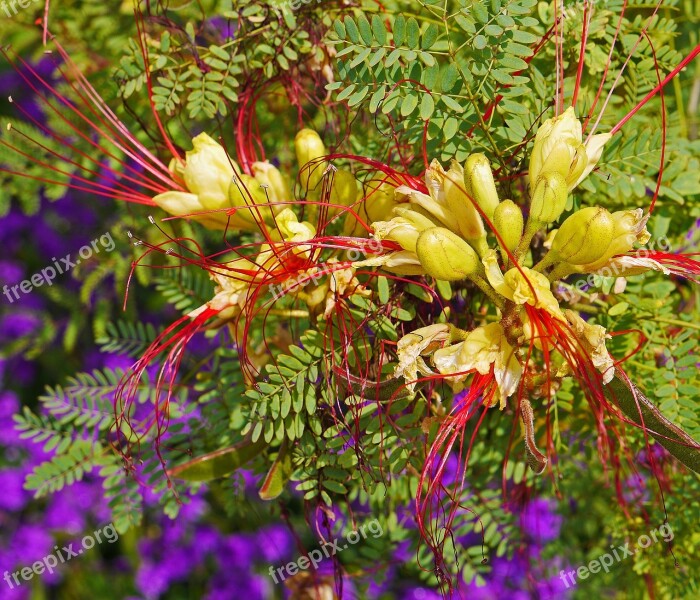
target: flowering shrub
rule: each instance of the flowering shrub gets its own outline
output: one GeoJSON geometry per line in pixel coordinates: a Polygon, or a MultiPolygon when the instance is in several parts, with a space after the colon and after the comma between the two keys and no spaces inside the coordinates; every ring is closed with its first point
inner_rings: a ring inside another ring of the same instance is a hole
{"type": "Polygon", "coordinates": [[[0,507],[2,521],[24,515],[0,540],[10,574],[51,552],[52,542],[112,521],[121,540],[88,558],[96,572],[74,565],[30,584],[71,594],[73,584],[107,596],[311,598],[569,597],[614,591],[622,596],[691,597],[698,585],[693,530],[700,460],[697,355],[697,226],[700,183],[697,136],[696,9],[676,2],[561,5],[522,0],[370,4],[245,2],[223,9],[213,3],[146,3],[111,14],[82,2],[47,4],[36,29],[24,31],[20,14],[4,50],[11,83],[0,156],[7,242],[13,257],[1,265],[10,290],[29,277],[35,288],[3,318],[5,397],[2,478],[11,492],[0,507]],[[96,253],[47,288],[29,274],[107,230],[117,246],[109,255],[96,253]],[[660,526],[674,535],[600,573],[577,567],[660,526]],[[24,537],[36,540],[30,556],[16,550],[24,537]],[[351,541],[375,522],[382,534],[351,541]],[[92,47],[82,29],[108,40],[92,47]],[[119,582],[107,590],[107,573],[119,582]]]}

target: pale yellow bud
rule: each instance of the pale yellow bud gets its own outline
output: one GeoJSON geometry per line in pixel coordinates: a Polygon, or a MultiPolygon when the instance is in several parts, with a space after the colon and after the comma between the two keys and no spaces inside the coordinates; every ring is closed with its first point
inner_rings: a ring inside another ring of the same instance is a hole
{"type": "Polygon", "coordinates": [[[300,179],[304,190],[312,190],[316,189],[320,182],[327,167],[327,162],[311,162],[327,155],[328,153],[318,133],[310,129],[306,128],[300,131],[296,136],[295,141],[295,150],[300,172],[300,179]]]}
{"type": "Polygon", "coordinates": [[[410,222],[421,231],[431,227],[435,227],[436,223],[432,221],[429,217],[412,209],[400,207],[396,207],[393,211],[396,215],[405,219],[410,222]]]}
{"type": "Polygon", "coordinates": [[[530,159],[529,174],[531,186],[536,185],[541,175],[548,172],[555,172],[562,176],[566,182],[569,191],[576,187],[592,170],[600,158],[604,144],[610,138],[610,134],[600,134],[591,137],[585,146],[582,141],[582,129],[573,107],[569,107],[564,113],[557,117],[550,118],[543,123],[538,130],[530,159]]]}
{"type": "MultiPolygon", "coordinates": [[[[346,169],[338,169],[333,176],[330,198],[330,203],[334,205],[353,206],[358,199],[358,188],[357,181],[353,173],[346,169]]],[[[339,209],[333,207],[329,207],[329,214],[333,215],[337,213],[339,209]]]]}
{"type": "Polygon", "coordinates": [[[471,196],[489,219],[492,219],[495,210],[499,203],[499,200],[489,161],[484,154],[472,154],[468,158],[465,164],[464,171],[464,180],[466,192],[471,196]]]}
{"type": "Polygon", "coordinates": [[[464,171],[461,165],[454,160],[445,177],[444,186],[445,200],[448,208],[455,215],[460,234],[467,240],[476,240],[487,237],[482,219],[474,204],[467,194],[464,188],[464,171]]]}
{"type": "Polygon", "coordinates": [[[614,222],[614,229],[611,242],[604,255],[598,260],[593,263],[577,265],[578,270],[589,272],[597,270],[601,268],[614,256],[623,254],[629,251],[633,248],[635,243],[644,244],[651,238],[650,234],[646,228],[649,215],[644,215],[644,211],[640,208],[635,210],[625,210],[612,213],[612,218],[614,222]]]}
{"type": "Polygon", "coordinates": [[[262,220],[270,222],[272,217],[272,213],[264,189],[261,188],[258,180],[251,176],[243,174],[233,178],[228,190],[228,195],[229,207],[240,207],[235,213],[236,218],[254,227],[262,220]]]}
{"type": "Polygon", "coordinates": [[[601,207],[587,207],[576,212],[567,218],[559,229],[552,243],[551,252],[555,254],[558,260],[576,264],[583,264],[595,262],[605,255],[611,241],[614,230],[614,221],[611,214],[605,209],[601,207]]]}
{"type": "Polygon", "coordinates": [[[552,171],[542,174],[537,181],[532,198],[531,203],[530,218],[541,224],[548,224],[556,221],[565,209],[568,193],[567,184],[564,178],[558,172],[552,171]]]}
{"type": "Polygon", "coordinates": [[[450,281],[456,281],[464,279],[479,272],[481,268],[479,257],[467,242],[446,228],[435,227],[423,231],[418,238],[416,245],[416,253],[421,264],[427,273],[436,279],[450,281]]]}
{"type": "MultiPolygon", "coordinates": [[[[353,209],[357,214],[368,226],[374,222],[390,220],[393,216],[393,208],[399,203],[395,196],[395,187],[389,182],[379,177],[369,180],[365,185],[364,197],[354,205],[353,209]]],[[[352,213],[348,213],[344,225],[344,235],[353,236],[367,235],[367,231],[360,224],[352,213]]]]}
{"type": "Polygon", "coordinates": [[[502,238],[506,248],[511,252],[514,252],[518,245],[523,234],[524,222],[522,211],[512,200],[505,200],[497,206],[494,212],[493,222],[496,230],[502,238]]]}
{"type": "MultiPolygon", "coordinates": [[[[270,203],[283,203],[292,202],[292,193],[288,178],[276,167],[269,162],[256,162],[252,164],[252,169],[254,177],[266,191],[270,203]]],[[[272,207],[275,212],[280,212],[285,206],[278,204],[272,207]]]]}
{"type": "Polygon", "coordinates": [[[403,217],[396,217],[388,221],[377,221],[372,224],[375,239],[380,241],[384,240],[393,241],[399,244],[405,250],[415,252],[417,240],[422,230],[403,217]]]}

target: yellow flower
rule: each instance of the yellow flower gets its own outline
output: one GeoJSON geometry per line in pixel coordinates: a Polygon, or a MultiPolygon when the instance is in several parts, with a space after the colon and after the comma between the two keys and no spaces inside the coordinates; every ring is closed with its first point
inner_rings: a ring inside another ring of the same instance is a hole
{"type": "Polygon", "coordinates": [[[601,207],[589,207],[578,210],[568,217],[558,230],[552,241],[550,252],[543,261],[550,264],[560,261],[576,264],[592,263],[605,257],[615,231],[615,222],[611,214],[605,209],[601,207]]]}
{"type": "Polygon", "coordinates": [[[486,276],[492,287],[501,295],[519,305],[527,304],[537,308],[541,308],[553,315],[563,320],[564,318],[557,301],[550,289],[550,283],[547,277],[541,273],[532,270],[526,267],[513,267],[504,276],[500,269],[495,251],[491,250],[483,257],[482,261],[486,269],[486,276]]]}
{"type": "Polygon", "coordinates": [[[445,176],[443,185],[446,203],[449,209],[456,217],[459,232],[463,238],[469,241],[474,241],[476,246],[485,246],[486,233],[482,219],[475,206],[475,202],[470,199],[466,191],[464,171],[462,167],[457,161],[453,161],[451,167],[445,176]]]}
{"type": "Polygon", "coordinates": [[[297,217],[291,209],[285,207],[275,218],[276,229],[270,232],[270,238],[275,241],[284,241],[285,243],[279,245],[279,251],[284,252],[282,256],[278,256],[270,244],[262,244],[256,258],[255,262],[267,270],[273,270],[278,264],[281,259],[288,258],[290,254],[307,257],[310,251],[310,246],[302,243],[312,239],[316,233],[314,226],[307,222],[299,222],[297,217]],[[289,243],[296,244],[290,247],[289,243]]]}
{"type": "Polygon", "coordinates": [[[456,234],[460,231],[457,217],[447,204],[445,192],[445,182],[446,174],[443,168],[437,160],[433,160],[425,175],[425,181],[429,194],[422,193],[406,186],[399,186],[396,190],[396,196],[400,199],[405,197],[414,205],[412,208],[424,211],[439,224],[443,225],[456,234]]]}
{"type": "Polygon", "coordinates": [[[503,200],[496,208],[494,212],[493,221],[494,227],[501,237],[505,246],[510,252],[515,252],[523,234],[524,224],[524,219],[521,209],[511,200],[503,200]]]}
{"type": "Polygon", "coordinates": [[[171,172],[185,182],[188,192],[172,191],[157,195],[153,199],[156,204],[170,214],[177,216],[187,216],[212,229],[245,229],[255,231],[259,229],[257,218],[269,219],[271,215],[267,197],[260,187],[260,182],[251,176],[240,173],[240,169],[228,155],[223,147],[206,134],[202,133],[193,139],[193,150],[187,152],[184,165],[176,161],[171,162],[171,172]],[[237,211],[225,210],[240,207],[237,211]],[[248,208],[257,204],[257,209],[248,208]]]}
{"type": "Polygon", "coordinates": [[[607,384],[613,379],[615,371],[615,365],[605,345],[605,340],[610,338],[603,326],[590,324],[585,321],[575,312],[571,310],[566,310],[565,315],[576,337],[586,351],[590,356],[593,364],[603,375],[603,383],[607,384]]]}
{"type": "Polygon", "coordinates": [[[393,374],[397,378],[402,377],[408,382],[407,387],[412,393],[415,388],[415,383],[418,378],[418,374],[425,375],[432,375],[433,373],[426,363],[423,357],[428,355],[438,348],[442,347],[450,338],[452,326],[445,324],[436,324],[420,328],[402,337],[397,344],[398,363],[393,374]]]}
{"type": "Polygon", "coordinates": [[[515,350],[507,341],[503,327],[498,323],[492,323],[469,332],[464,341],[435,351],[432,357],[432,363],[441,374],[455,376],[447,378],[456,391],[462,389],[462,382],[475,370],[485,376],[493,369],[498,390],[497,397],[501,410],[505,407],[506,399],[516,391],[522,375],[522,369],[515,350]]]}

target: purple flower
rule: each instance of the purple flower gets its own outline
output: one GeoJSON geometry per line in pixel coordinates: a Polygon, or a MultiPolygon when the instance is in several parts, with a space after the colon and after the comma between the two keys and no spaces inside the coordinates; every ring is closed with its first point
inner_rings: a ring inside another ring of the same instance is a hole
{"type": "Polygon", "coordinates": [[[553,502],[544,498],[537,498],[526,505],[522,511],[520,517],[521,526],[525,534],[536,544],[543,544],[553,540],[558,537],[562,522],[562,518],[553,512],[554,506],[553,502]]]}
{"type": "Polygon", "coordinates": [[[5,510],[9,512],[17,512],[24,508],[31,496],[28,492],[23,489],[25,473],[22,469],[6,469],[0,469],[0,489],[2,492],[0,495],[0,510],[5,510]]]}

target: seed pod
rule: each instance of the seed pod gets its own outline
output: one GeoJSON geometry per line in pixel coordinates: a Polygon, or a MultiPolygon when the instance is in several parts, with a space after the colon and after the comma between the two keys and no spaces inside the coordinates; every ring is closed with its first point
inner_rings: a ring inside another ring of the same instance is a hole
{"type": "Polygon", "coordinates": [[[574,264],[583,264],[595,262],[605,255],[612,238],[615,224],[611,214],[605,209],[601,207],[587,207],[576,212],[567,218],[559,229],[552,242],[551,250],[559,260],[574,264]]]}
{"type": "Polygon", "coordinates": [[[489,161],[484,154],[477,153],[469,156],[465,164],[464,171],[464,176],[465,188],[467,192],[481,208],[488,219],[492,219],[495,209],[499,203],[499,200],[489,161]]]}
{"type": "Polygon", "coordinates": [[[556,221],[565,209],[568,193],[566,180],[558,172],[553,171],[542,174],[538,179],[532,196],[531,205],[530,217],[538,223],[547,224],[556,221]]]}
{"type": "Polygon", "coordinates": [[[481,266],[478,256],[467,242],[446,228],[436,227],[424,230],[418,238],[416,245],[416,253],[422,266],[428,274],[439,280],[456,281],[464,279],[471,275],[475,274],[480,270],[481,266]]]}
{"type": "Polygon", "coordinates": [[[524,222],[522,211],[512,200],[505,200],[497,206],[494,212],[493,222],[496,230],[503,240],[505,246],[510,252],[514,252],[518,245],[523,234],[524,222]]]}

